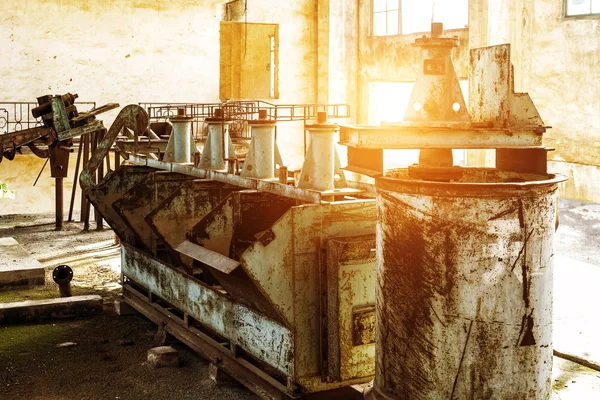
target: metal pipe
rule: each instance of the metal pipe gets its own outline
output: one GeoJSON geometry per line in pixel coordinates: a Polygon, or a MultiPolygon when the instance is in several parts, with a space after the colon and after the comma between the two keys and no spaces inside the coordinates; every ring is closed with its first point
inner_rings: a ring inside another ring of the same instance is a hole
{"type": "Polygon", "coordinates": [[[69,266],[65,265],[58,265],[53,271],[53,278],[54,282],[58,284],[61,297],[71,297],[72,293],[70,283],[73,277],[73,270],[69,266]]]}
{"type": "Polygon", "coordinates": [[[179,163],[191,163],[191,155],[192,151],[191,146],[191,138],[192,122],[193,118],[182,115],[176,116],[169,119],[173,126],[172,136],[173,134],[173,142],[174,150],[173,154],[174,162],[179,163]]]}
{"type": "Polygon", "coordinates": [[[76,194],[77,184],[78,179],[79,175],[80,165],[81,162],[83,138],[80,137],[78,146],[78,150],[76,166],[74,174],[73,186],[72,187],[70,203],[69,207],[68,222],[72,222],[73,213],[76,194]]]}
{"type": "Polygon", "coordinates": [[[327,123],[327,112],[318,112],[318,123],[306,125],[306,128],[309,132],[310,140],[309,149],[302,170],[298,186],[301,188],[313,189],[321,191],[334,190],[335,164],[335,136],[339,129],[339,125],[327,123]]]}
{"type": "Polygon", "coordinates": [[[203,151],[201,159],[201,167],[204,168],[216,170],[224,170],[226,167],[226,156],[229,152],[229,121],[221,120],[217,121],[207,121],[208,129],[208,138],[203,151]],[[210,146],[205,146],[207,142],[210,146]]]}
{"type": "Polygon", "coordinates": [[[259,179],[271,179],[275,178],[275,132],[276,122],[267,118],[266,110],[259,110],[259,120],[249,120],[248,125],[250,126],[252,139],[246,160],[244,164],[244,169],[241,175],[244,177],[251,177],[259,179]]]}
{"type": "Polygon", "coordinates": [[[369,399],[454,399],[487,398],[512,399],[530,397],[549,399],[551,394],[552,350],[552,262],[557,184],[565,177],[550,175],[534,176],[489,169],[466,169],[460,181],[447,183],[411,179],[407,169],[396,170],[376,179],[378,216],[377,233],[376,370],[373,388],[365,395],[369,399]]]}
{"type": "MultiPolygon", "coordinates": [[[[82,166],[82,170],[85,168],[89,159],[89,135],[86,134],[79,138],[83,141],[83,151],[82,166]]],[[[82,190],[80,209],[80,222],[84,222],[84,230],[88,230],[85,227],[86,221],[88,221],[86,215],[86,210],[88,201],[85,195],[82,190]]],[[[89,229],[89,222],[87,222],[88,226],[89,229]]]]}
{"type": "MultiPolygon", "coordinates": [[[[95,209],[96,230],[103,230],[103,219],[102,215],[98,209],[95,209]]],[[[101,143],[105,133],[107,129],[104,129],[99,131],[94,135],[95,139],[95,145],[94,152],[97,148],[99,143],[101,143]]],[[[104,177],[104,164],[101,162],[98,168],[97,177],[96,176],[97,181],[96,181],[99,185],[103,181],[104,177]]]]}
{"type": "Polygon", "coordinates": [[[63,229],[64,209],[64,198],[63,177],[56,177],[55,180],[55,230],[59,231],[63,229]]]}

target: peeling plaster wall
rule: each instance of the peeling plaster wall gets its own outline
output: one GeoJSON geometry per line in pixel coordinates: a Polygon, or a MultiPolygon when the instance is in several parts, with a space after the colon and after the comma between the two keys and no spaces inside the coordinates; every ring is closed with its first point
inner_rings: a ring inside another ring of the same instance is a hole
{"type": "Polygon", "coordinates": [[[567,174],[571,181],[561,185],[561,193],[563,197],[589,201],[600,202],[600,128],[600,47],[600,18],[563,18],[563,0],[472,0],[470,4],[470,36],[472,42],[482,46],[511,42],[511,55],[515,70],[515,90],[529,92],[546,125],[552,126],[544,136],[544,145],[556,150],[549,153],[550,170],[567,174]]]}
{"type": "MultiPolygon", "coordinates": [[[[141,102],[215,102],[219,94],[219,30],[224,11],[224,0],[2,0],[0,34],[2,42],[0,99],[4,101],[33,101],[42,94],[78,93],[80,101],[96,101],[99,106],[112,101],[123,105],[141,102]]],[[[317,98],[317,0],[283,2],[276,0],[250,1],[248,5],[248,22],[279,23],[279,103],[315,103],[317,98]]],[[[19,201],[12,201],[10,205],[0,202],[0,213],[27,213],[53,210],[53,182],[46,170],[34,191],[30,188],[31,182],[24,174],[38,174],[41,163],[18,154],[14,161],[0,163],[0,180],[9,181],[11,187],[23,194],[19,201]]],[[[303,157],[303,131],[301,123],[281,123],[278,132],[278,139],[284,161],[292,168],[300,168],[303,157]]],[[[117,110],[99,116],[109,127],[119,110],[117,110]]],[[[65,199],[70,195],[65,189],[65,199]]]]}
{"type": "MultiPolygon", "coordinates": [[[[36,185],[32,186],[46,161],[31,153],[29,149],[25,149],[22,155],[17,154],[13,161],[4,160],[0,166],[0,180],[6,183],[9,189],[15,191],[15,199],[0,199],[0,215],[19,214],[52,213],[55,209],[55,180],[50,177],[50,164],[46,166],[36,185]]],[[[73,185],[73,178],[77,157],[76,150],[70,157],[68,177],[63,179],[65,221],[68,213],[73,185]]],[[[80,196],[81,192],[78,185],[74,209],[74,214],[78,219],[81,201],[80,196]]],[[[114,158],[112,153],[111,160],[114,164],[114,158]]],[[[90,219],[93,220],[93,212],[90,219]]]]}

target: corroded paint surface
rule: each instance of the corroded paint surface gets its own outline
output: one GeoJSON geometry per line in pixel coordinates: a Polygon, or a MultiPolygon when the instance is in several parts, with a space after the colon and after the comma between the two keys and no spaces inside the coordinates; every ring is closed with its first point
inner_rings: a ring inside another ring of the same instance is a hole
{"type": "Polygon", "coordinates": [[[518,2],[502,1],[470,1],[469,33],[473,47],[487,46],[506,43],[512,44],[511,56],[514,66],[515,90],[529,92],[546,124],[553,127],[544,136],[544,146],[556,149],[548,154],[559,172],[571,172],[572,179],[561,189],[561,196],[597,202],[600,190],[594,169],[600,166],[600,153],[598,149],[600,117],[599,87],[595,84],[600,78],[600,53],[598,45],[600,37],[600,19],[595,17],[563,18],[564,0],[523,0],[518,2]]]}
{"type": "MultiPolygon", "coordinates": [[[[464,399],[499,398],[514,399],[548,399],[551,392],[552,338],[552,264],[556,181],[530,182],[495,192],[493,187],[452,188],[452,184],[406,185],[401,181],[388,180],[385,190],[378,181],[377,284],[377,342],[375,391],[394,399],[429,399],[433,398],[464,399]]],[[[482,181],[503,186],[497,176],[482,181]]]]}
{"type": "Polygon", "coordinates": [[[125,244],[122,249],[122,266],[124,275],[134,280],[155,294],[181,309],[198,321],[260,359],[265,361],[285,374],[293,376],[293,339],[289,330],[281,325],[240,304],[233,302],[226,296],[211,289],[204,284],[125,244]]]}

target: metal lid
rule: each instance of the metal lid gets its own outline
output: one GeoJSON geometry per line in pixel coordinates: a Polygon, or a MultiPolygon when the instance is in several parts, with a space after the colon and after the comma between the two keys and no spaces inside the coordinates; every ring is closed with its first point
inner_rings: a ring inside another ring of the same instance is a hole
{"type": "Polygon", "coordinates": [[[433,47],[457,47],[459,42],[458,37],[443,37],[443,23],[437,22],[432,22],[431,27],[431,31],[430,36],[424,35],[420,38],[417,38],[413,44],[413,46],[422,47],[432,46],[433,47]]]}
{"type": "Polygon", "coordinates": [[[225,118],[223,111],[221,108],[217,108],[213,110],[213,115],[214,116],[205,118],[206,123],[207,122],[220,122],[222,123],[231,122],[231,119],[225,118]]]}
{"type": "Polygon", "coordinates": [[[249,120],[246,122],[250,125],[275,125],[277,121],[268,118],[267,111],[268,110],[262,109],[258,109],[259,119],[249,120]]]}
{"type": "Polygon", "coordinates": [[[327,116],[328,118],[327,112],[324,111],[318,112],[317,123],[307,124],[304,126],[308,129],[332,129],[336,130],[339,129],[339,125],[334,123],[328,123],[327,120],[327,116]]]}
{"type": "Polygon", "coordinates": [[[183,108],[178,108],[177,111],[177,115],[169,118],[169,121],[174,122],[183,122],[190,121],[194,118],[185,114],[186,110],[183,108]]]}

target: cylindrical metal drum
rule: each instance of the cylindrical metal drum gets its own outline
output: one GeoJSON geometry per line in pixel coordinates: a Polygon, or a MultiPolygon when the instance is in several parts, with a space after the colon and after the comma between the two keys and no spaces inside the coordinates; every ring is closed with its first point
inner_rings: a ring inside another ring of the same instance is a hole
{"type": "Polygon", "coordinates": [[[192,118],[183,116],[171,117],[170,120],[173,126],[173,130],[172,134],[174,139],[173,144],[173,160],[177,163],[191,163],[192,151],[191,146],[192,140],[191,138],[192,118]]]}
{"type": "Polygon", "coordinates": [[[304,125],[309,132],[310,143],[308,153],[303,165],[299,180],[298,187],[308,189],[323,191],[333,190],[335,186],[335,159],[336,155],[335,142],[335,138],[340,126],[336,124],[327,122],[327,112],[318,112],[318,116],[317,123],[304,125]]]}
{"type": "Polygon", "coordinates": [[[311,152],[310,156],[314,162],[313,167],[313,179],[311,183],[310,188],[321,191],[334,190],[335,154],[335,135],[339,128],[337,125],[332,124],[328,127],[318,127],[316,126],[308,127],[311,144],[310,148],[311,152]]]}
{"type": "Polygon", "coordinates": [[[226,161],[225,159],[229,153],[229,121],[224,120],[214,121],[208,121],[207,118],[208,128],[208,139],[207,143],[210,143],[210,147],[204,150],[201,163],[203,168],[218,170],[226,169],[226,161]],[[204,152],[206,152],[207,157],[206,158],[204,152]]]}
{"type": "Polygon", "coordinates": [[[251,129],[252,140],[251,144],[252,148],[248,150],[253,153],[253,165],[245,165],[242,175],[261,179],[271,179],[275,177],[275,121],[269,120],[262,120],[249,120],[248,123],[251,129]]]}
{"type": "Polygon", "coordinates": [[[366,397],[373,399],[547,399],[551,396],[552,347],[552,262],[557,184],[565,178],[560,176],[525,174],[478,168],[466,168],[463,177],[455,182],[436,182],[411,179],[406,170],[395,170],[376,180],[378,216],[377,235],[377,300],[376,373],[373,387],[366,397]]]}

